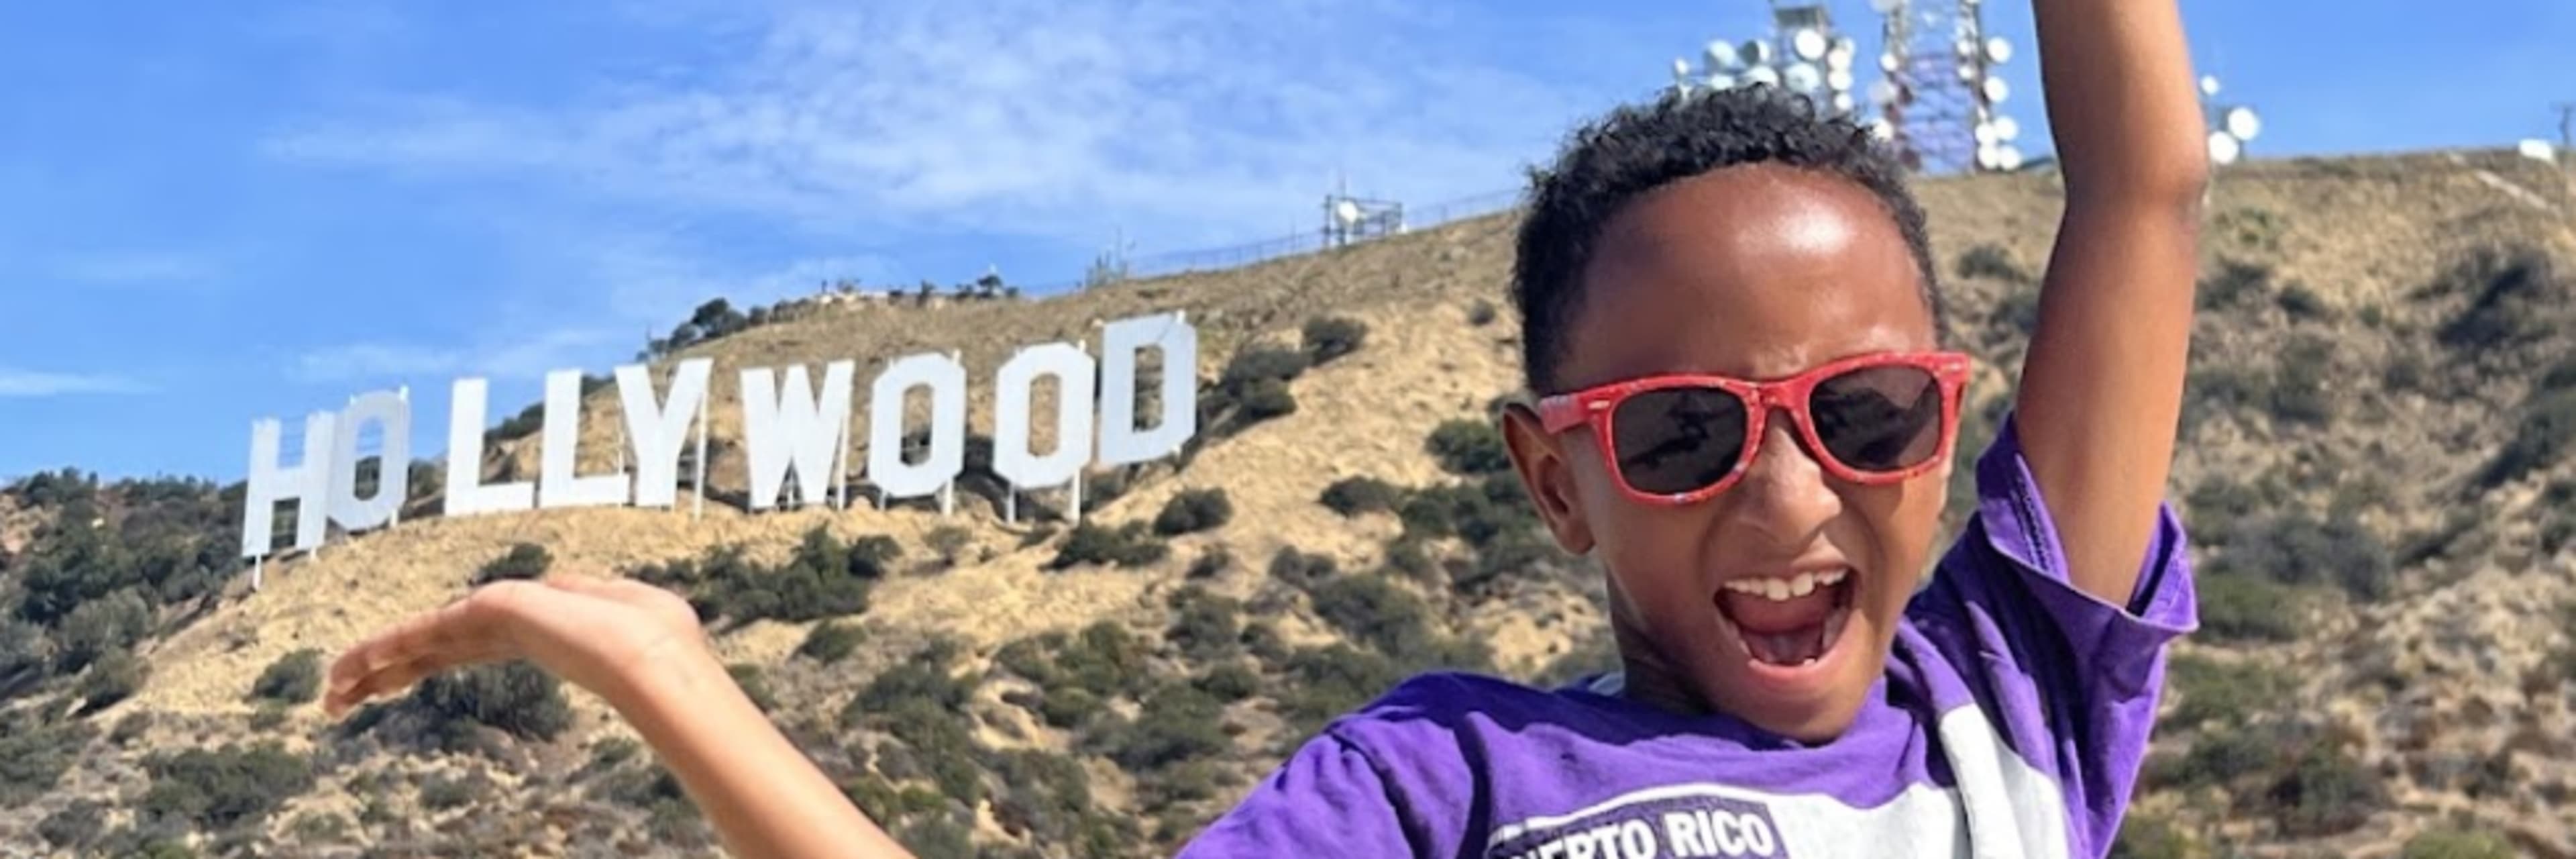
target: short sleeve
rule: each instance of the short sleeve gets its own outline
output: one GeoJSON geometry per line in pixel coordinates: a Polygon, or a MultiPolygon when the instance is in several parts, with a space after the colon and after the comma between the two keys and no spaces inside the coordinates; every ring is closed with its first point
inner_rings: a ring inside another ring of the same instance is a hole
{"type": "Polygon", "coordinates": [[[1337,856],[1415,856],[1402,824],[1399,803],[1375,763],[1357,747],[1328,730],[1308,742],[1238,805],[1192,841],[1178,854],[1185,859],[1217,859],[1221,857],[1337,856]]]}
{"type": "Polygon", "coordinates": [[[1907,613],[1915,628],[1953,667],[2013,753],[2060,784],[2070,817],[2070,833],[2078,846],[2098,853],[2115,833],[2146,750],[2160,695],[2167,644],[2197,626],[2194,595],[2182,525],[2169,503],[2163,506],[2134,591],[2124,605],[2105,602],[2071,584],[2058,531],[2022,451],[2015,422],[2007,417],[1996,441],[1977,462],[1978,507],[1968,527],[1907,613]]]}

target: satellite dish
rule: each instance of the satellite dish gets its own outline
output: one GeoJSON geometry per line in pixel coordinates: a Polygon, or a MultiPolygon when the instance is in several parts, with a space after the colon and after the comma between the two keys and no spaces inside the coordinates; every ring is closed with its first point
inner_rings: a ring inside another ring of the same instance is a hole
{"type": "Polygon", "coordinates": [[[1996,36],[1986,40],[1984,47],[1985,56],[1990,63],[1999,64],[2006,63],[2013,55],[2013,48],[2010,42],[2002,36],[1996,36]]]}
{"type": "Polygon", "coordinates": [[[1849,114],[1855,110],[1856,104],[1852,95],[1847,92],[1836,92],[1832,98],[1832,107],[1838,114],[1849,114]]]}
{"type": "Polygon", "coordinates": [[[1992,170],[1997,169],[2001,159],[1999,150],[1991,145],[1982,145],[1977,148],[1975,155],[1975,162],[1980,169],[1992,170]]]}
{"type": "Polygon", "coordinates": [[[1786,88],[1799,92],[1811,92],[1821,85],[1823,77],[1814,65],[1803,62],[1788,67],[1783,76],[1783,81],[1786,88]]]}
{"type": "Polygon", "coordinates": [[[1738,84],[1737,78],[1733,75],[1722,73],[1712,73],[1706,77],[1706,86],[1716,90],[1727,90],[1735,88],[1738,84]]]}
{"type": "Polygon", "coordinates": [[[1974,82],[1978,76],[1978,69],[1972,64],[1963,63],[1957,67],[1957,74],[1962,82],[1974,82]]]}
{"type": "Polygon", "coordinates": [[[1749,85],[1779,85],[1781,81],[1778,71],[1768,65],[1756,65],[1747,70],[1740,76],[1743,82],[1749,85]]]}
{"type": "Polygon", "coordinates": [[[1997,147],[1998,162],[1996,168],[2005,171],[2016,171],[2024,164],[2024,156],[2017,147],[2009,144],[2002,144],[1997,147]]]}
{"type": "Polygon", "coordinates": [[[2004,79],[1999,77],[1989,77],[1983,81],[1982,91],[1988,103],[2001,103],[2008,99],[2010,92],[2009,88],[2004,79]]]}
{"type": "Polygon", "coordinates": [[[2557,152],[2555,147],[2545,140],[2533,139],[2526,139],[2521,141],[2518,147],[2519,154],[2525,158],[2555,164],[2557,160],[2557,152]]]}
{"type": "Polygon", "coordinates": [[[1868,96],[1873,103],[1880,105],[1889,105],[1897,103],[1900,96],[1899,87],[1892,81],[1881,79],[1870,84],[1868,90],[1868,96]]]}
{"type": "Polygon", "coordinates": [[[1853,89],[1856,83],[1854,76],[1848,68],[1833,68],[1826,73],[1826,84],[1829,89],[1839,93],[1846,93],[1853,89]]]}
{"type": "Polygon", "coordinates": [[[1883,16],[1899,13],[1905,7],[1905,0],[1870,0],[1870,7],[1872,11],[1883,16]]]}
{"type": "Polygon", "coordinates": [[[2213,76],[2203,76],[2200,81],[2201,91],[2207,96],[2216,96],[2220,90],[2220,82],[2213,76]]]}
{"type": "Polygon", "coordinates": [[[2019,137],[2021,129],[2017,121],[2010,116],[2002,116],[1994,119],[1992,123],[1998,141],[2013,141],[2019,137]]]}
{"type": "Polygon", "coordinates": [[[1334,207],[1333,212],[1335,219],[1345,227],[1357,224],[1361,219],[1362,212],[1355,202],[1346,199],[1337,202],[1334,207]]]}
{"type": "Polygon", "coordinates": [[[1954,51],[1956,56],[1964,60],[1976,57],[1980,48],[1978,42],[1971,38],[1961,37],[1954,44],[1954,51]]]}
{"type": "Polygon", "coordinates": [[[1980,123],[1974,127],[1972,136],[1981,148],[1995,146],[1999,141],[1999,137],[1993,125],[1989,123],[1980,123]]]}
{"type": "Polygon", "coordinates": [[[2238,139],[2224,132],[2211,132],[2208,138],[2208,148],[2210,160],[2215,164],[2222,166],[2235,164],[2242,157],[2242,144],[2238,139]]]}
{"type": "Polygon", "coordinates": [[[1798,59],[1812,62],[1823,58],[1830,47],[1830,42],[1823,33],[1811,28],[1799,28],[1792,35],[1790,41],[1793,51],[1798,59]]]}
{"type": "Polygon", "coordinates": [[[1880,56],[1879,65],[1884,73],[1894,74],[1901,68],[1902,58],[1894,52],[1886,52],[1880,56]]]}
{"type": "Polygon", "coordinates": [[[1867,129],[1872,136],[1881,141],[1892,141],[1895,137],[1895,126],[1882,117],[1872,119],[1867,125],[1867,129]]]}
{"type": "Polygon", "coordinates": [[[1713,40],[1706,45],[1704,52],[1708,65],[1712,70],[1723,69],[1732,69],[1741,64],[1741,57],[1735,46],[1731,43],[1721,40],[1713,40]]]}
{"type": "Polygon", "coordinates": [[[1740,52],[1743,62],[1754,65],[1771,65],[1775,59],[1773,46],[1768,42],[1757,40],[1748,40],[1743,46],[1740,52]]]}
{"type": "Polygon", "coordinates": [[[2230,108],[2224,113],[2222,127],[2226,132],[2242,141],[2251,141],[2257,138],[2261,131],[2261,119],[2251,108],[2239,106],[2230,108]]]}
{"type": "Polygon", "coordinates": [[[1691,75],[1688,60],[1681,58],[1676,58],[1673,62],[1672,68],[1674,77],[1678,80],[1687,79],[1691,75]]]}
{"type": "Polygon", "coordinates": [[[1855,53],[1840,50],[1839,46],[1835,50],[1829,51],[1825,58],[1826,65],[1830,68],[1847,70],[1852,68],[1855,58],[1855,53]]]}
{"type": "Polygon", "coordinates": [[[1849,36],[1839,36],[1834,39],[1830,53],[1843,55],[1847,57],[1854,57],[1857,53],[1857,41],[1849,36]]]}

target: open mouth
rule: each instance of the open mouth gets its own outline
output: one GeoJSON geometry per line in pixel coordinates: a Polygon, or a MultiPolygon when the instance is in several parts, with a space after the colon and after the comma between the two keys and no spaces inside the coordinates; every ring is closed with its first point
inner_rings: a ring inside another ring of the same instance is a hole
{"type": "Polygon", "coordinates": [[[1860,576],[1847,566],[1827,570],[1797,573],[1778,577],[1738,577],[1722,582],[1714,600],[1723,624],[1756,664],[1785,668],[1811,666],[1831,653],[1841,638],[1850,616],[1860,576]]]}

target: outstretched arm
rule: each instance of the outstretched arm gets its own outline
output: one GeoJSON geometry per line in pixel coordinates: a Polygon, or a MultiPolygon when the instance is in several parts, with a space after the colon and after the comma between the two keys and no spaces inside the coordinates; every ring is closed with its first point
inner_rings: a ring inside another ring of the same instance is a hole
{"type": "Polygon", "coordinates": [[[2130,600],[2164,497],[2186,370],[2193,307],[2200,203],[2208,173],[2201,118],[2180,17],[2175,0],[2035,0],[2046,102],[2066,186],[2066,209],[2043,283],[2039,324],[2027,354],[2015,411],[2024,453],[2060,533],[2074,585],[2115,606],[2130,600]]]}
{"type": "Polygon", "coordinates": [[[773,726],[713,657],[691,607],[667,591],[632,581],[560,576],[543,582],[507,581],[486,587],[442,609],[411,619],[352,648],[332,666],[325,707],[336,716],[372,697],[397,693],[426,676],[474,664],[522,658],[605,699],[638,730],[716,829],[732,855],[757,859],[884,858],[911,856],[853,805],[844,794],[773,726]]]}

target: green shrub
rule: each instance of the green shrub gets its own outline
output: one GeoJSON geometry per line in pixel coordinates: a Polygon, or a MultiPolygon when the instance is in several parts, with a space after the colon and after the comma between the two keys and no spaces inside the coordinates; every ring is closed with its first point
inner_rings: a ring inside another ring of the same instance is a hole
{"type": "Polygon", "coordinates": [[[2257,576],[2292,585],[2334,584],[2363,599],[2375,599],[2385,596],[2395,584],[2395,554],[2383,540],[2348,514],[2321,518],[2295,511],[2267,518],[2258,525],[2241,530],[2230,545],[2207,566],[2208,574],[2257,576]]]}
{"type": "Polygon", "coordinates": [[[54,637],[59,649],[56,655],[57,671],[63,674],[74,673],[111,654],[128,651],[150,631],[155,613],[136,588],[124,588],[73,608],[63,620],[54,637]]]}
{"type": "Polygon", "coordinates": [[[1336,575],[1338,571],[1338,564],[1329,556],[1317,554],[1309,555],[1290,546],[1281,548],[1274,556],[1269,566],[1269,575],[1289,585],[1301,588],[1308,588],[1336,575]]]}
{"type": "Polygon", "coordinates": [[[1955,265],[1956,275],[1964,279],[1988,278],[2013,283],[2029,283],[2033,278],[2014,261],[2009,251],[1997,244],[1985,243],[1973,247],[1961,254],[1955,265]]]}
{"type": "Polygon", "coordinates": [[[419,798],[422,805],[431,811],[448,811],[471,804],[483,796],[489,786],[478,779],[441,774],[433,776],[419,786],[419,798]]]}
{"type": "Polygon", "coordinates": [[[2132,813],[2125,819],[2108,856],[2112,859],[2194,859],[2199,853],[2194,843],[2187,834],[2162,818],[2132,813]]]}
{"type": "Polygon", "coordinates": [[[2294,282],[2284,286],[2275,299],[2278,306],[2294,320],[2322,320],[2331,317],[2331,309],[2320,295],[2303,283],[2294,282]]]}
{"type": "Polygon", "coordinates": [[[2576,389],[2545,390],[2524,405],[2522,417],[2512,437],[2480,471],[2474,482],[2477,489],[2491,489],[2562,462],[2571,448],[2576,446],[2576,389]]]}
{"type": "Polygon", "coordinates": [[[1304,324],[1302,334],[1305,351],[1314,365],[1324,364],[1357,351],[1364,344],[1368,331],[1367,325],[1357,320],[1344,317],[1315,317],[1304,324]]]}
{"type": "Polygon", "coordinates": [[[2543,337],[2561,325],[2568,289],[2558,278],[2548,255],[2529,247],[2484,248],[2455,262],[2424,291],[2434,293],[2457,291],[2473,294],[2469,305],[2438,329],[2437,340],[2444,346],[2467,351],[2480,351],[2511,346],[2543,337]]]}
{"type": "Polygon", "coordinates": [[[1271,382],[1283,383],[1294,380],[1310,367],[1311,362],[1308,353],[1271,346],[1256,346],[1238,351],[1221,373],[1219,383],[1224,390],[1240,396],[1249,392],[1260,383],[1271,382]]]}
{"type": "Polygon", "coordinates": [[[1100,620],[1085,628],[1057,651],[1056,666],[1064,682],[1086,689],[1104,698],[1122,694],[1135,695],[1144,692],[1151,677],[1147,664],[1150,651],[1146,643],[1119,624],[1100,620]]]}
{"type": "Polygon", "coordinates": [[[1224,488],[1208,488],[1184,490],[1174,495],[1164,506],[1154,521],[1153,530],[1159,535],[1174,536],[1208,530],[1222,526],[1231,520],[1234,510],[1224,488]]]}
{"type": "Polygon", "coordinates": [[[822,525],[810,530],[787,564],[766,568],[749,560],[740,546],[716,547],[697,558],[641,567],[632,575],[640,581],[684,592],[702,620],[728,620],[739,625],[766,618],[795,624],[865,612],[874,581],[885,573],[875,553],[863,553],[833,537],[822,525]]]}
{"type": "Polygon", "coordinates": [[[1481,327],[1493,322],[1497,316],[1497,310],[1494,304],[1488,300],[1478,299],[1470,305],[1467,315],[1467,320],[1471,326],[1481,327]]]}
{"type": "Polygon", "coordinates": [[[2168,724],[2191,729],[2213,723],[2240,725],[2250,717],[2277,708],[2292,689],[2290,678],[2276,670],[2256,665],[2221,663],[2202,657],[2178,656],[2169,663],[2170,685],[2178,700],[2166,719],[2168,724]]]}
{"type": "Polygon", "coordinates": [[[1285,680],[1274,692],[1284,716],[1303,733],[1309,733],[1327,720],[1349,712],[1385,693],[1407,676],[1406,670],[1388,657],[1339,643],[1324,647],[1296,650],[1285,661],[1285,680]]]}
{"type": "Polygon", "coordinates": [[[642,749],[641,744],[635,739],[624,737],[608,737],[595,742],[591,748],[591,759],[588,767],[596,771],[612,769],[635,757],[642,749]]]}
{"type": "Polygon", "coordinates": [[[0,807],[16,807],[50,791],[79,756],[81,749],[95,734],[86,722],[74,721],[42,726],[27,724],[17,719],[0,717],[0,807]]]}
{"type": "Polygon", "coordinates": [[[321,650],[307,648],[285,654],[266,668],[253,685],[250,696],[254,700],[272,701],[290,705],[304,704],[314,701],[320,690],[322,677],[321,650]]]}
{"type": "Polygon", "coordinates": [[[2421,833],[2406,842],[2400,855],[2402,859],[2510,859],[2516,855],[2512,845],[2503,838],[2488,832],[2473,832],[2454,830],[2433,830],[2421,833]]]}
{"type": "Polygon", "coordinates": [[[1388,482],[1373,477],[1356,476],[1338,480],[1324,489],[1319,502],[1344,517],[1355,517],[1363,513],[1392,510],[1402,497],[1402,491],[1388,482]]]}
{"type": "Polygon", "coordinates": [[[77,799],[42,818],[37,825],[37,833],[48,844],[60,850],[75,851],[96,842],[104,829],[105,808],[97,802],[86,799],[77,799]]]}
{"type": "Polygon", "coordinates": [[[254,825],[292,798],[310,789],[315,779],[312,764],[304,758],[286,752],[282,746],[273,742],[252,746],[229,744],[218,749],[189,749],[170,756],[155,756],[144,763],[153,780],[139,807],[150,814],[184,820],[204,829],[223,830],[239,825],[254,825]]]}
{"type": "Polygon", "coordinates": [[[129,652],[119,651],[97,659],[82,677],[76,690],[84,712],[97,712],[129,698],[140,689],[147,675],[148,666],[129,652]]]}
{"type": "Polygon", "coordinates": [[[525,662],[516,662],[495,666],[482,666],[431,677],[416,686],[407,703],[448,723],[471,723],[491,727],[524,739],[551,740],[571,726],[572,714],[555,677],[525,662]]]}
{"type": "Polygon", "coordinates": [[[765,713],[775,711],[778,705],[764,672],[759,666],[745,663],[736,663],[727,666],[727,671],[732,680],[755,705],[765,713]]]}
{"type": "Polygon", "coordinates": [[[518,543],[503,555],[483,565],[472,580],[474,587],[506,580],[533,580],[542,578],[551,566],[552,560],[550,553],[542,546],[530,543],[518,543]]]}
{"type": "Polygon", "coordinates": [[[1500,430],[1492,422],[1470,419],[1454,419],[1440,424],[1427,439],[1426,447],[1445,470],[1455,474],[1470,476],[1507,472],[1512,468],[1510,453],[1500,430]]]}
{"type": "Polygon", "coordinates": [[[2309,744],[2288,772],[2275,779],[2259,797],[2260,812],[2274,817],[2283,832],[2294,837],[2318,837],[2350,831],[2359,827],[2387,801],[2385,789],[2375,775],[2340,744],[2322,741],[2309,744]]]}
{"type": "Polygon", "coordinates": [[[1176,591],[1167,603],[1175,613],[1175,620],[1166,632],[1166,640],[1196,662],[1229,656],[1238,651],[1241,631],[1238,618],[1243,606],[1239,601],[1207,592],[1203,589],[1193,586],[1176,591]]]}
{"type": "Polygon", "coordinates": [[[2202,278],[2197,289],[2197,301],[2200,311],[2222,310],[2242,306],[2260,294],[2269,291],[2272,275],[2270,267],[2231,259],[2220,262],[2218,271],[2202,278]]]}
{"type": "Polygon", "coordinates": [[[2041,292],[2036,286],[2011,289],[1999,298],[1989,319],[1990,324],[2025,340],[2036,332],[2040,319],[2041,292]]]}
{"type": "Polygon", "coordinates": [[[2246,575],[2214,572],[2202,576],[2198,583],[2199,613],[2202,632],[2214,638],[2225,640],[2284,642],[2296,639],[2300,631],[2293,616],[2299,604],[2299,594],[2296,590],[2246,575]]]}
{"type": "Polygon", "coordinates": [[[936,557],[942,567],[953,567],[959,563],[965,551],[973,545],[973,533],[966,528],[954,525],[942,525],[933,528],[924,535],[924,543],[936,557]]]}
{"type": "Polygon", "coordinates": [[[1266,379],[1251,384],[1241,398],[1241,412],[1247,423],[1292,415],[1297,409],[1297,403],[1292,391],[1284,381],[1266,379]]]}
{"type": "Polygon", "coordinates": [[[307,845],[335,844],[345,841],[351,827],[347,818],[332,812],[307,812],[296,817],[288,826],[288,833],[301,843],[307,845]]]}
{"type": "Polygon", "coordinates": [[[154,722],[154,718],[150,712],[138,710],[121,717],[108,736],[109,742],[120,747],[126,746],[146,735],[154,722]]]}
{"type": "Polygon", "coordinates": [[[1221,574],[1232,568],[1234,561],[1230,551],[1223,544],[1214,544],[1206,547],[1192,563],[1187,571],[1187,578],[1194,579],[1210,578],[1221,574]]]}
{"type": "Polygon", "coordinates": [[[1112,528],[1086,521],[1072,530],[1049,565],[1050,569],[1062,570],[1081,565],[1090,564],[1130,567],[1143,567],[1163,562],[1169,555],[1169,545],[1150,531],[1147,523],[1133,522],[1112,528]]]}
{"type": "Polygon", "coordinates": [[[838,663],[850,655],[865,638],[864,630],[853,625],[827,621],[813,627],[797,651],[798,655],[826,665],[838,663]]]}
{"type": "Polygon", "coordinates": [[[1347,576],[1330,579],[1310,588],[1310,598],[1318,616],[1353,639],[1391,656],[1416,652],[1427,646],[1433,636],[1430,607],[1418,597],[1380,576],[1347,576]]]}
{"type": "Polygon", "coordinates": [[[1222,729],[1222,705],[1207,693],[1185,684],[1168,684],[1152,692],[1141,704],[1137,719],[1094,729],[1093,739],[1115,763],[1132,772],[1151,771],[1196,758],[1204,758],[1229,749],[1232,740],[1222,729]]]}
{"type": "Polygon", "coordinates": [[[1063,729],[1075,729],[1087,725],[1104,710],[1104,702],[1096,695],[1079,687],[1068,687],[1048,691],[1043,695],[1038,711],[1042,719],[1051,726],[1063,729]]]}
{"type": "Polygon", "coordinates": [[[1198,687],[1219,701],[1229,703],[1245,699],[1260,691],[1262,681],[1259,674],[1240,662],[1228,661],[1211,668],[1194,681],[1198,687]]]}

